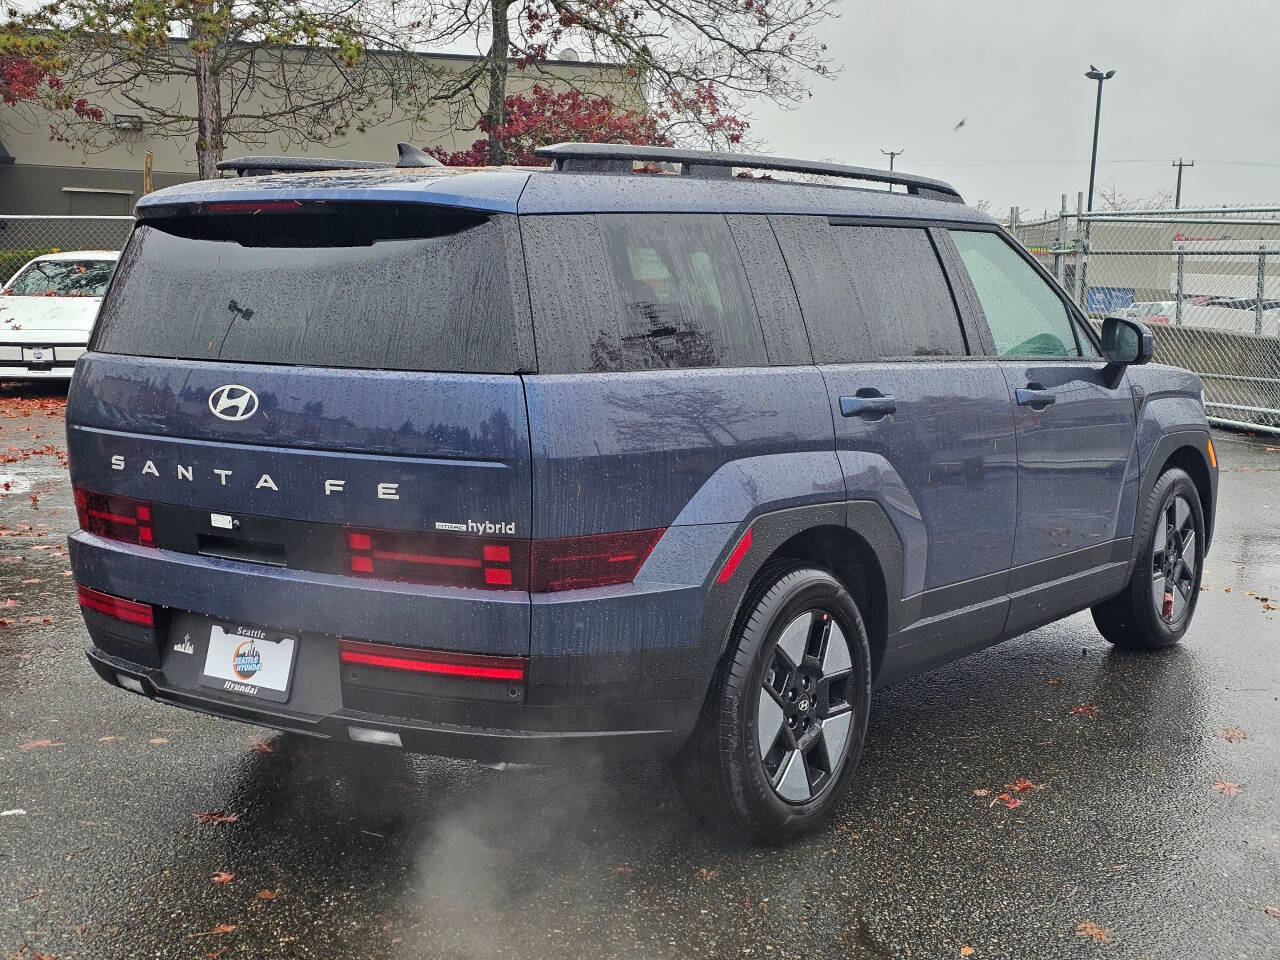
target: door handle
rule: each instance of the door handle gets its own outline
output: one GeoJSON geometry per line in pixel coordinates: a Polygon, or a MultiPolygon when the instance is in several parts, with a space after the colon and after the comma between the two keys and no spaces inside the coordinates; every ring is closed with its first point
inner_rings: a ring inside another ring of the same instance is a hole
{"type": "Polygon", "coordinates": [[[896,412],[896,399],[891,395],[884,395],[870,387],[858,391],[855,396],[840,396],[840,410],[843,417],[859,417],[870,420],[875,420],[896,412]]]}
{"type": "Polygon", "coordinates": [[[1037,410],[1041,410],[1055,403],[1056,399],[1055,395],[1038,382],[1029,382],[1025,388],[1019,388],[1015,390],[1016,404],[1023,406],[1027,406],[1037,410]]]}

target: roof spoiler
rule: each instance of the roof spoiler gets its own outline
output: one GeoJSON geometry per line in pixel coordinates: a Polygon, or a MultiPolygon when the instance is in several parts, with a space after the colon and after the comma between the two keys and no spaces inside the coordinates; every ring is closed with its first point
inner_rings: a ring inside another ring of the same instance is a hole
{"type": "Polygon", "coordinates": [[[235,171],[239,177],[264,175],[268,174],[376,169],[438,167],[443,166],[438,160],[419,148],[407,142],[397,143],[398,160],[395,164],[373,161],[334,159],[303,156],[247,156],[219,162],[216,167],[220,171],[235,171]]]}
{"type": "Polygon", "coordinates": [[[780,171],[817,175],[904,186],[912,195],[952,202],[964,202],[958,190],[944,181],[908,174],[840,164],[775,157],[669,147],[616,144],[562,143],[537,149],[535,155],[551,159],[556,170],[583,172],[631,172],[634,161],[678,164],[682,175],[700,177],[722,177],[731,175],[731,168],[780,171]]]}

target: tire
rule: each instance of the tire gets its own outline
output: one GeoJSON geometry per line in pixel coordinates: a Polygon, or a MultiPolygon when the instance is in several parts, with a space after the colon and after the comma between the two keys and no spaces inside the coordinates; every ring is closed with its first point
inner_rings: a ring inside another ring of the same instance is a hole
{"type": "Polygon", "coordinates": [[[1193,618],[1199,594],[1204,555],[1204,517],[1198,491],[1188,474],[1179,468],[1170,468],[1159,477],[1141,511],[1135,560],[1129,582],[1120,594],[1092,608],[1093,619],[1102,636],[1116,647],[1131,650],[1156,650],[1171,647],[1183,637],[1193,618]]]}
{"type": "Polygon", "coordinates": [[[852,777],[861,754],[867,727],[870,696],[870,652],[862,617],[852,596],[832,574],[794,561],[768,563],[748,593],[694,733],[673,767],[682,796],[700,818],[718,829],[759,842],[777,842],[818,829],[829,819],[852,777]]]}

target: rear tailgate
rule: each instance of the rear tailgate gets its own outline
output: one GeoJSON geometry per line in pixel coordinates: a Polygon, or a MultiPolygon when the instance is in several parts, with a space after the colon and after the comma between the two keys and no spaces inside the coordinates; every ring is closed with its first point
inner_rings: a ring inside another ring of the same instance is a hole
{"type": "Polygon", "coordinates": [[[360,236],[359,216],[343,217],[335,230],[322,215],[309,217],[305,243],[292,246],[293,230],[237,216],[220,222],[213,236],[195,219],[176,227],[143,221],[125,251],[90,352],[82,360],[68,401],[68,440],[73,486],[97,494],[129,497],[149,502],[161,567],[154,549],[74,550],[77,578],[108,592],[257,625],[452,650],[525,655],[529,644],[528,594],[518,586],[505,590],[476,563],[485,541],[528,539],[531,514],[530,445],[514,315],[505,270],[504,228],[483,216],[423,231],[400,223],[389,236],[360,236]],[[374,536],[361,560],[353,534],[374,536]],[[433,573],[398,583],[397,569],[433,573]]]}

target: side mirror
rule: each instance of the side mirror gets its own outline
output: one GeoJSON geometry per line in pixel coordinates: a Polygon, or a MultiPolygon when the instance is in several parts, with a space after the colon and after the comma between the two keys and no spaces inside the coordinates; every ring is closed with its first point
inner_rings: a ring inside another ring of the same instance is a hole
{"type": "Polygon", "coordinates": [[[1154,339],[1149,329],[1141,322],[1132,318],[1109,316],[1104,319],[1102,327],[1102,344],[1104,357],[1112,366],[1141,365],[1150,362],[1154,354],[1154,339]]]}

